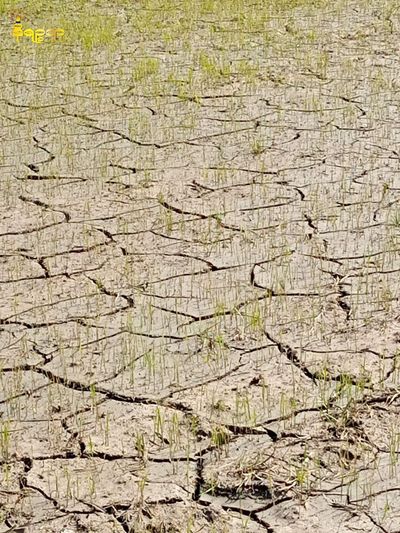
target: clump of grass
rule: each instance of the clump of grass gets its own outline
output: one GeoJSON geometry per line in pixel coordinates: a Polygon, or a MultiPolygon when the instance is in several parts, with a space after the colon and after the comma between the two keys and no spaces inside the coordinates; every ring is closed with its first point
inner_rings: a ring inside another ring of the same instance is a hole
{"type": "Polygon", "coordinates": [[[132,76],[132,80],[135,82],[141,82],[145,80],[158,74],[160,69],[160,62],[158,58],[150,57],[138,59],[133,69],[132,76]]]}
{"type": "Polygon", "coordinates": [[[92,52],[95,48],[102,47],[112,50],[117,49],[120,44],[119,39],[119,33],[117,32],[118,22],[116,16],[107,16],[95,13],[91,14],[87,10],[74,17],[72,16],[64,17],[60,20],[59,27],[63,28],[65,32],[64,41],[69,44],[80,45],[87,52],[92,52]]]}
{"type": "Polygon", "coordinates": [[[230,439],[229,438],[229,434],[227,430],[222,426],[217,426],[213,427],[211,434],[211,441],[217,448],[217,449],[222,447],[228,443],[230,439]]]}

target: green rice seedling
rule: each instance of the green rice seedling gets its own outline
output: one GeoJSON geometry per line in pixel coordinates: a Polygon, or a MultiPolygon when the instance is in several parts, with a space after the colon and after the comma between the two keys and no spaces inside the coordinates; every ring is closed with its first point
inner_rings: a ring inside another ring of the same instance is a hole
{"type": "Polygon", "coordinates": [[[293,402],[290,397],[289,399],[284,391],[280,392],[280,417],[285,420],[284,421],[284,426],[287,427],[287,425],[291,423],[291,422],[288,417],[293,414],[293,402]]]}
{"type": "Polygon", "coordinates": [[[143,356],[143,365],[146,370],[147,370],[148,374],[148,383],[150,383],[150,380],[153,379],[155,383],[156,371],[156,358],[155,353],[153,349],[149,349],[151,350],[146,351],[144,355],[143,356]]]}
{"type": "Polygon", "coordinates": [[[400,227],[400,212],[398,209],[392,216],[391,220],[391,224],[395,226],[396,227],[400,227]]]}
{"type": "Polygon", "coordinates": [[[399,373],[400,367],[400,349],[399,349],[394,353],[393,360],[393,365],[392,380],[394,384],[398,384],[399,383],[400,371],[399,373]]]}
{"type": "Polygon", "coordinates": [[[195,519],[193,515],[191,514],[188,518],[186,526],[186,533],[194,533],[195,519]]]}
{"type": "MultiPolygon", "coordinates": [[[[69,505],[70,500],[74,501],[74,495],[71,476],[71,473],[68,466],[63,466],[62,471],[63,476],[65,481],[66,481],[66,488],[65,493],[67,505],[69,505]]],[[[58,481],[58,477],[56,474],[55,478],[56,482],[56,492],[58,498],[59,496],[58,481]]]]}
{"type": "Polygon", "coordinates": [[[254,303],[254,307],[253,311],[250,315],[249,319],[249,323],[250,329],[256,332],[262,332],[263,330],[264,322],[258,302],[254,303]]]}
{"type": "Polygon", "coordinates": [[[168,437],[170,448],[171,454],[177,449],[179,448],[180,444],[180,426],[178,417],[176,413],[174,413],[171,418],[168,422],[168,437]]]}
{"type": "Polygon", "coordinates": [[[161,411],[159,407],[157,405],[156,409],[154,421],[154,436],[160,436],[161,440],[163,440],[164,430],[164,419],[161,413],[161,411]]]}
{"type": "Polygon", "coordinates": [[[265,149],[264,145],[262,141],[257,139],[258,140],[253,141],[251,148],[251,154],[255,156],[258,156],[264,153],[265,149]]]}
{"type": "Polygon", "coordinates": [[[227,407],[223,400],[220,399],[215,402],[212,402],[211,406],[214,411],[219,412],[225,412],[227,409],[227,407]]]}
{"type": "Polygon", "coordinates": [[[143,459],[145,457],[146,449],[145,434],[139,431],[137,433],[136,431],[135,444],[135,448],[139,456],[139,457],[143,459]]]}
{"type": "Polygon", "coordinates": [[[186,420],[187,424],[187,427],[189,432],[191,436],[197,437],[199,429],[200,429],[200,420],[198,416],[196,415],[189,415],[186,420]]]}
{"type": "Polygon", "coordinates": [[[173,216],[171,211],[169,210],[168,209],[165,213],[165,228],[168,235],[170,235],[172,232],[174,223],[173,220],[173,216]]]}
{"type": "Polygon", "coordinates": [[[301,487],[303,487],[307,482],[309,477],[309,473],[307,468],[303,467],[297,467],[295,471],[295,480],[297,484],[301,487]]]}
{"type": "Polygon", "coordinates": [[[10,421],[8,420],[4,420],[0,422],[0,448],[1,456],[3,461],[9,461],[9,449],[11,440],[11,436],[10,421]]]}
{"type": "Polygon", "coordinates": [[[389,448],[391,467],[395,468],[399,460],[398,454],[399,456],[400,440],[400,433],[396,431],[397,430],[393,427],[392,426],[390,433],[390,437],[389,448]]]}
{"type": "MultiPolygon", "coordinates": [[[[7,487],[12,483],[12,479],[11,464],[6,462],[5,461],[2,465],[2,482],[5,487],[7,487]]],[[[0,512],[0,519],[1,521],[3,515],[1,511],[0,512]]]]}
{"type": "Polygon", "coordinates": [[[216,490],[218,486],[218,476],[216,473],[212,472],[209,477],[206,484],[204,484],[202,494],[207,494],[214,495],[216,494],[216,490]]]}
{"type": "Polygon", "coordinates": [[[227,311],[226,304],[223,302],[220,301],[216,303],[214,310],[214,314],[216,317],[225,315],[226,309],[227,311]]]}
{"type": "Polygon", "coordinates": [[[95,447],[93,442],[91,436],[89,436],[88,441],[87,447],[86,448],[86,452],[89,456],[93,456],[95,452],[95,447]]]}
{"type": "MultiPolygon", "coordinates": [[[[96,495],[96,480],[94,475],[93,472],[89,471],[87,477],[87,493],[88,491],[90,501],[93,502],[94,499],[96,495]]],[[[79,499],[79,491],[78,487],[79,487],[78,480],[77,482],[77,488],[75,497],[79,499]]]]}
{"type": "Polygon", "coordinates": [[[144,492],[148,478],[148,475],[146,470],[138,481],[138,492],[139,490],[138,499],[138,504],[142,507],[143,507],[144,501],[144,492]]]}
{"type": "Polygon", "coordinates": [[[198,63],[201,70],[204,74],[205,80],[212,80],[217,81],[217,80],[230,77],[231,73],[231,66],[229,62],[225,62],[221,60],[221,56],[215,58],[203,51],[201,51],[198,58],[198,63]]]}
{"type": "Polygon", "coordinates": [[[251,418],[250,406],[248,394],[246,390],[241,392],[236,392],[235,401],[235,406],[236,416],[239,423],[244,418],[246,421],[251,418]]]}
{"type": "Polygon", "coordinates": [[[180,365],[178,362],[174,361],[173,366],[173,377],[172,382],[178,386],[179,386],[180,382],[180,365]]]}
{"type": "Polygon", "coordinates": [[[103,444],[106,446],[110,445],[109,444],[110,428],[110,415],[107,413],[105,416],[104,431],[104,435],[103,444]]]}
{"type": "Polygon", "coordinates": [[[263,410],[264,414],[265,412],[269,413],[270,409],[270,386],[267,382],[266,384],[263,376],[261,379],[261,394],[263,410]]]}
{"type": "Polygon", "coordinates": [[[392,511],[392,507],[388,501],[387,498],[385,504],[383,508],[383,512],[381,520],[382,522],[389,518],[390,512],[392,511]]]}
{"type": "Polygon", "coordinates": [[[229,435],[227,431],[223,426],[218,426],[213,427],[211,431],[211,443],[215,445],[218,449],[228,444],[229,440],[229,435]]]}

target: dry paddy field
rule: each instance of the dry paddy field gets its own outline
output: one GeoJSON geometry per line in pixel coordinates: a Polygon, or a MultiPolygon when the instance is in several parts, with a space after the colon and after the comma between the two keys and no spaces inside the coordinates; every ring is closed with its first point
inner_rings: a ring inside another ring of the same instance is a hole
{"type": "Polygon", "coordinates": [[[400,533],[400,134],[399,129],[400,1],[184,0],[10,2],[0,1],[0,533],[244,533],[400,533]],[[38,43],[12,37],[13,21],[19,12],[23,28],[63,28],[64,38],[38,43]]]}

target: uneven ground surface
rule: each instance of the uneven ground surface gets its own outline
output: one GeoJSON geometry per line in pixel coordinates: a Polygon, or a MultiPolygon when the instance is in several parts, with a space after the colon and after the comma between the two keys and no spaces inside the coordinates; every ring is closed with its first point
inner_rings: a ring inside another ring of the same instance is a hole
{"type": "MultiPolygon", "coordinates": [[[[103,23],[101,43],[88,42],[91,18],[107,15],[107,3],[78,4],[75,15],[89,25],[86,34],[70,27],[65,15],[66,41],[40,44],[13,42],[7,17],[3,16],[1,61],[0,272],[0,532],[245,532],[391,533],[400,532],[399,427],[400,401],[399,372],[400,340],[399,273],[400,269],[399,24],[397,5],[381,1],[278,11],[256,2],[238,11],[214,2],[176,3],[168,8],[149,1],[112,7],[111,40],[103,23]]],[[[60,13],[25,8],[30,26],[50,25],[60,13]]]]}

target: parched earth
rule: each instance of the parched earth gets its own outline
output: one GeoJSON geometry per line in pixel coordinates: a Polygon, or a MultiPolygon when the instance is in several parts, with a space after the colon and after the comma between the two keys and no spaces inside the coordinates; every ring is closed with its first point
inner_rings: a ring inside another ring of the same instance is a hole
{"type": "Polygon", "coordinates": [[[227,11],[216,25],[213,9],[194,16],[188,31],[190,46],[132,30],[133,8],[91,4],[103,15],[112,12],[118,18],[121,43],[113,49],[98,47],[88,52],[70,41],[38,44],[13,42],[8,21],[2,20],[0,204],[0,533],[149,532],[400,533],[400,377],[400,262],[399,7],[380,0],[307,9],[298,7],[269,18],[266,30],[243,31],[239,45],[234,39],[239,18],[227,11]]]}

